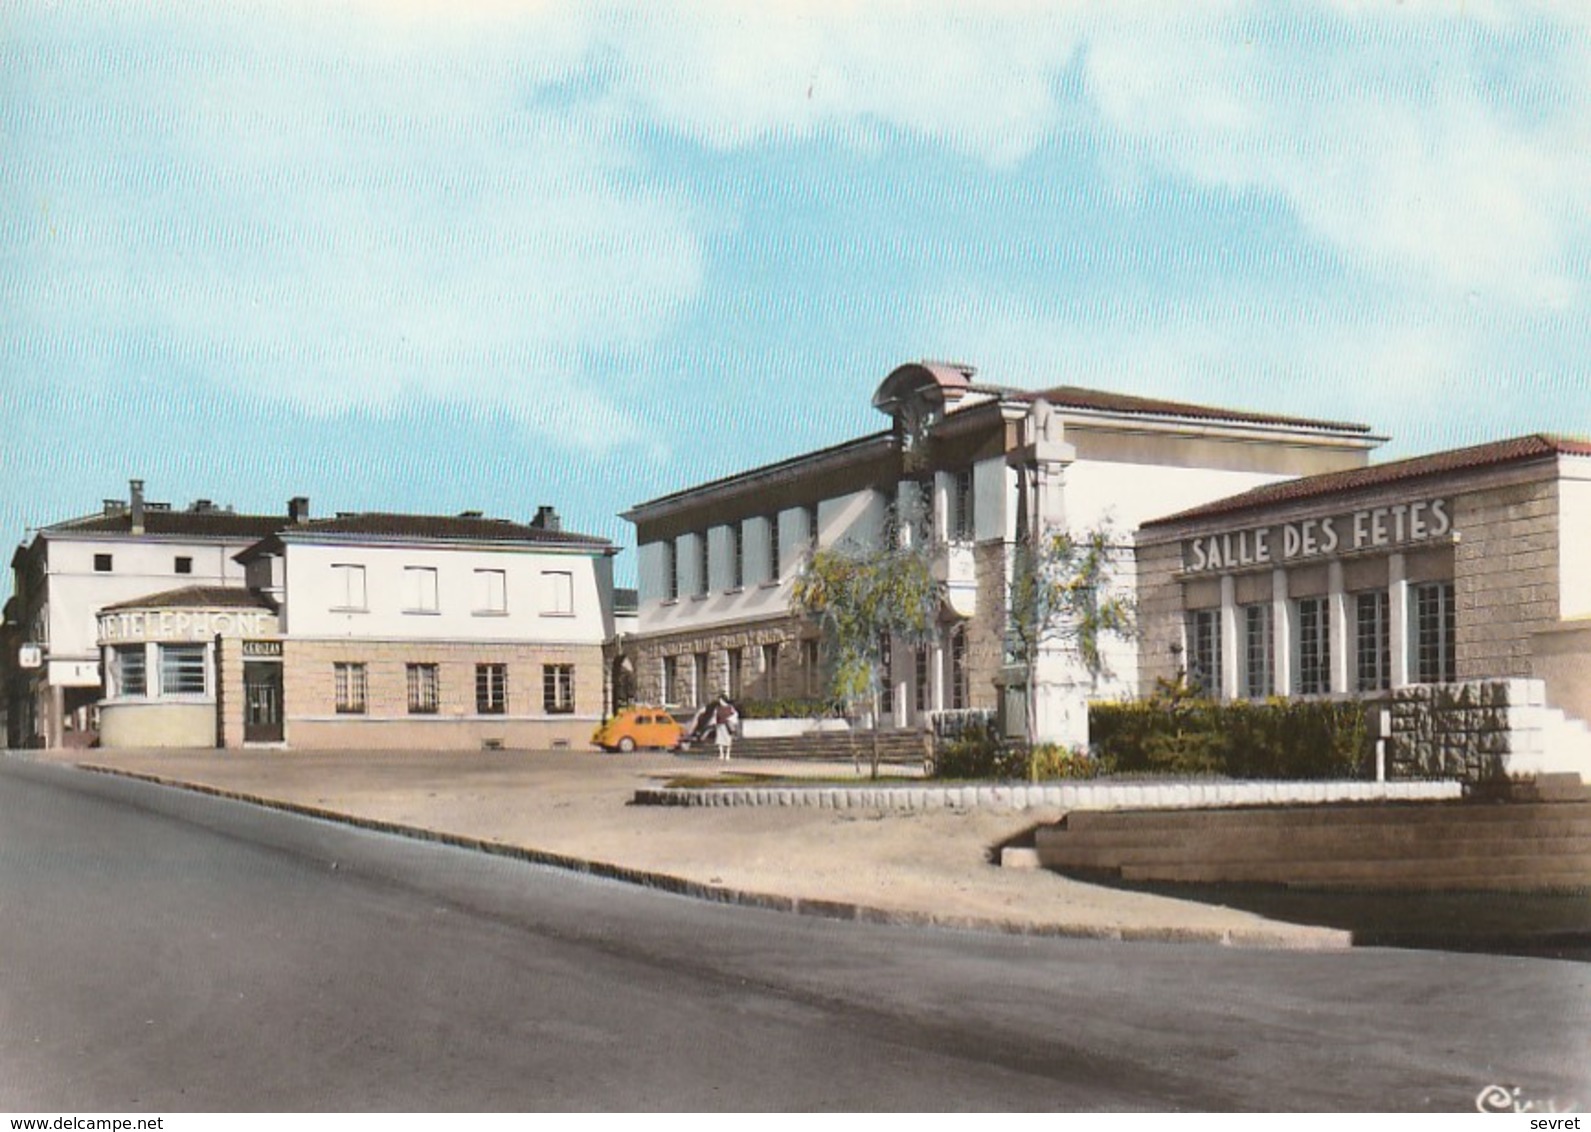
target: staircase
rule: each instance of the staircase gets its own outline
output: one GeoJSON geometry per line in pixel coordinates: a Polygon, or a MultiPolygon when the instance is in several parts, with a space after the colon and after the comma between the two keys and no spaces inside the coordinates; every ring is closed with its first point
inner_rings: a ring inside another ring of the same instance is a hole
{"type": "Polygon", "coordinates": [[[1576,784],[1573,800],[1493,803],[1450,802],[1264,807],[1188,811],[1073,811],[1059,823],[1035,831],[1036,852],[1040,866],[1067,873],[1104,874],[1132,882],[1245,883],[1310,888],[1424,890],[1591,891],[1591,800],[1576,784]]]}

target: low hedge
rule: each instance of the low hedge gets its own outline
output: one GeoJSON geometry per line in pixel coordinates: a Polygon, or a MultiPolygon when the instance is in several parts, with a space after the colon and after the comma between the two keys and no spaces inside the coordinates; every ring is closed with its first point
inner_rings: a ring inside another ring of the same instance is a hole
{"type": "Polygon", "coordinates": [[[1286,700],[1220,703],[1204,699],[1182,698],[1168,702],[1159,700],[1090,706],[1090,737],[1097,759],[1113,773],[1141,773],[1175,775],[1217,775],[1231,778],[1300,780],[1362,777],[1373,763],[1373,741],[1365,703],[1355,700],[1322,701],[1286,700]]]}
{"type": "Polygon", "coordinates": [[[843,714],[837,706],[823,699],[795,697],[777,699],[747,700],[737,703],[737,710],[743,719],[815,719],[839,716],[843,714]]]}

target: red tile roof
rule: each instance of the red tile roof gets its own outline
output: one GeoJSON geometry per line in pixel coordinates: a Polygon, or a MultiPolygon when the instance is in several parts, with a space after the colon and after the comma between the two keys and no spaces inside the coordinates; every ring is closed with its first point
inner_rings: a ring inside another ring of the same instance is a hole
{"type": "Polygon", "coordinates": [[[1142,524],[1145,529],[1188,520],[1224,515],[1345,492],[1455,473],[1567,455],[1591,456],[1591,440],[1539,433],[1359,468],[1277,482],[1142,524]]]}
{"type": "Polygon", "coordinates": [[[1199,419],[1369,433],[1369,426],[1364,424],[1249,412],[1218,407],[1069,386],[1060,386],[1044,390],[1001,390],[1002,396],[1009,400],[1024,401],[1045,400],[1056,406],[1131,415],[1168,415],[1199,419]]]}

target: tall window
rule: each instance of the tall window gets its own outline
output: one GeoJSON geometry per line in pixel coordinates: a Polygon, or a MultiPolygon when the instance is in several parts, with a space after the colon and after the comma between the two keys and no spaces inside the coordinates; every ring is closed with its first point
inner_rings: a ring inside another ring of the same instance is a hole
{"type": "Polygon", "coordinates": [[[1271,695],[1274,689],[1272,607],[1268,604],[1257,604],[1243,607],[1244,645],[1244,694],[1249,698],[1257,699],[1271,695]]]}
{"type": "Polygon", "coordinates": [[[763,694],[768,698],[776,698],[778,694],[779,642],[762,644],[761,651],[763,686],[763,694]]]}
{"type": "Polygon", "coordinates": [[[743,589],[745,579],[744,564],[744,523],[738,520],[729,525],[728,532],[730,543],[730,589],[743,589]]]}
{"type": "Polygon", "coordinates": [[[548,714],[568,714],[574,712],[574,666],[569,664],[543,665],[543,679],[544,711],[548,714]]]}
{"type": "Polygon", "coordinates": [[[338,714],[364,714],[367,709],[367,672],[365,663],[340,662],[334,664],[335,709],[338,714]]]}
{"type": "Polygon", "coordinates": [[[818,696],[822,690],[820,662],[820,641],[814,637],[801,640],[801,658],[805,691],[808,696],[818,696]]]}
{"type": "Polygon", "coordinates": [[[161,689],[161,695],[204,695],[207,689],[206,670],[206,649],[204,645],[159,645],[161,689]]]}
{"type": "Polygon", "coordinates": [[[672,601],[677,600],[679,595],[678,553],[676,544],[674,540],[668,540],[662,543],[664,588],[665,600],[672,601]]]}
{"type": "Polygon", "coordinates": [[[1189,612],[1186,626],[1188,667],[1187,682],[1209,697],[1218,698],[1222,692],[1222,666],[1220,620],[1220,610],[1209,609],[1189,612]]]}
{"type": "Polygon", "coordinates": [[[819,548],[820,540],[819,511],[818,505],[814,504],[803,509],[806,521],[806,529],[808,546],[810,550],[815,551],[819,548]]]}
{"type": "Polygon", "coordinates": [[[542,575],[546,604],[543,612],[549,615],[564,616],[573,615],[573,574],[566,571],[544,571],[542,575]]]}
{"type": "Polygon", "coordinates": [[[1384,590],[1360,593],[1355,596],[1356,627],[1355,632],[1356,690],[1361,693],[1388,690],[1391,684],[1390,627],[1390,606],[1388,593],[1384,590]]]}
{"type": "Polygon", "coordinates": [[[778,582],[781,578],[779,517],[776,513],[767,517],[766,521],[767,539],[767,554],[768,570],[767,581],[778,582]]]}
{"type": "Polygon", "coordinates": [[[705,596],[709,590],[710,547],[709,543],[708,532],[704,530],[697,535],[697,577],[696,596],[705,596]]]}
{"type": "Polygon", "coordinates": [[[476,714],[505,714],[507,710],[507,670],[505,664],[491,663],[476,665],[476,714]]]}
{"type": "Polygon", "coordinates": [[[1331,666],[1329,632],[1329,606],[1326,598],[1303,598],[1295,603],[1297,622],[1297,671],[1294,688],[1299,695],[1324,694],[1331,692],[1330,674],[1331,666]]]}
{"type": "Polygon", "coordinates": [[[951,517],[950,524],[953,538],[962,541],[972,540],[975,536],[974,493],[974,473],[970,467],[954,473],[951,494],[951,517]]]}
{"type": "Polygon", "coordinates": [[[435,613],[439,611],[438,596],[437,571],[434,567],[412,567],[404,567],[404,611],[411,613],[435,613]]]}
{"type": "Polygon", "coordinates": [[[886,633],[881,635],[879,642],[879,665],[881,680],[879,702],[881,714],[891,714],[895,711],[894,683],[892,671],[892,640],[890,634],[886,633]]]}
{"type": "Polygon", "coordinates": [[[705,652],[693,653],[693,681],[691,687],[693,702],[699,705],[706,703],[711,694],[709,688],[709,654],[705,652]]]}
{"type": "Polygon", "coordinates": [[[663,657],[662,662],[662,700],[665,705],[675,705],[680,703],[679,688],[679,664],[683,657],[663,657]]]}
{"type": "Polygon", "coordinates": [[[1456,618],[1454,588],[1450,581],[1413,586],[1414,633],[1416,681],[1422,683],[1451,682],[1456,681],[1456,618]]]}
{"type": "Polygon", "coordinates": [[[968,708],[970,700],[970,684],[967,666],[967,644],[966,629],[964,625],[957,625],[951,632],[948,651],[950,698],[950,709],[959,710],[968,708]]]}
{"type": "Polygon", "coordinates": [[[728,695],[733,700],[739,700],[743,693],[744,658],[744,650],[740,648],[727,650],[728,682],[728,695]]]}
{"type": "Polygon", "coordinates": [[[408,711],[412,714],[435,714],[439,709],[439,674],[437,664],[424,663],[406,665],[406,676],[408,711]]]}
{"type": "Polygon", "coordinates": [[[333,574],[332,609],[365,611],[367,605],[364,565],[350,564],[333,564],[332,569],[333,574]]]}
{"type": "Polygon", "coordinates": [[[142,697],[148,694],[146,647],[140,644],[129,646],[120,646],[115,649],[114,655],[117,695],[123,697],[142,697]]]}
{"type": "Polygon", "coordinates": [[[477,614],[490,615],[506,614],[506,571],[495,569],[481,569],[474,572],[475,602],[474,610],[477,614]]]}
{"type": "Polygon", "coordinates": [[[931,689],[930,678],[930,650],[925,644],[917,648],[914,653],[915,679],[915,710],[920,713],[929,710],[931,689]]]}

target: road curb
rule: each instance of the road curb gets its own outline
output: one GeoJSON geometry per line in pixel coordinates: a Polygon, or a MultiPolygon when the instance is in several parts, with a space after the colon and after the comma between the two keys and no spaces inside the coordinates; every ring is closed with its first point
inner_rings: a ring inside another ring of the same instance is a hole
{"type": "Polygon", "coordinates": [[[1131,927],[1019,921],[988,917],[951,915],[887,908],[850,901],[786,896],[697,881],[675,875],[342,812],[332,809],[98,764],[80,763],[77,769],[219,798],[377,832],[445,845],[635,885],[706,901],[828,919],[894,926],[925,927],[1038,937],[1089,939],[1117,942],[1188,943],[1274,950],[1341,950],[1353,947],[1351,932],[1298,925],[1285,932],[1256,928],[1222,930],[1170,925],[1131,927]]]}

